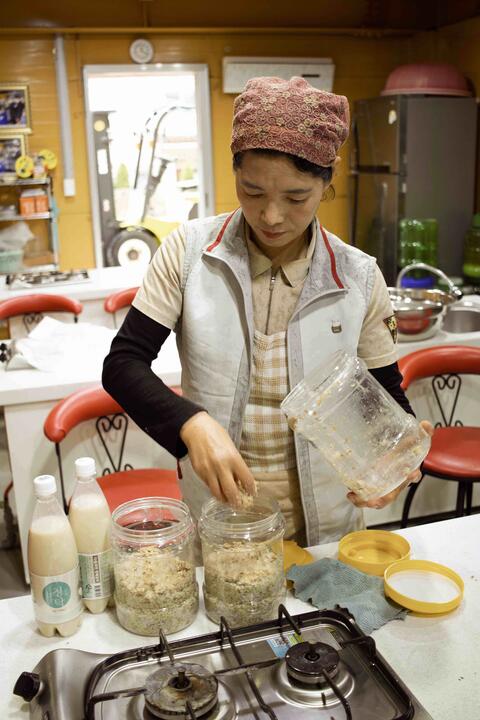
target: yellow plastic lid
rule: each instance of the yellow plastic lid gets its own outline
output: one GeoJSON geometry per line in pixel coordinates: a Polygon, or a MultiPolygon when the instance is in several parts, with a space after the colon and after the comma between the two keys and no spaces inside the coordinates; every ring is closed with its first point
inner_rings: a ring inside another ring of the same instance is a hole
{"type": "Polygon", "coordinates": [[[456,608],[462,601],[464,589],[463,579],[451,569],[445,566],[431,561],[419,560],[406,560],[394,563],[386,569],[384,576],[384,587],[385,595],[404,607],[413,611],[426,614],[446,613],[456,608]]]}
{"type": "Polygon", "coordinates": [[[383,576],[387,567],[396,562],[410,557],[410,546],[407,540],[401,536],[388,531],[378,530],[363,530],[347,534],[339,541],[338,558],[341,562],[352,566],[362,572],[373,575],[383,576]]]}
{"type": "Polygon", "coordinates": [[[305,549],[300,547],[295,541],[289,540],[283,541],[284,563],[284,569],[285,573],[292,565],[305,565],[313,561],[314,559],[310,552],[305,549]]]}

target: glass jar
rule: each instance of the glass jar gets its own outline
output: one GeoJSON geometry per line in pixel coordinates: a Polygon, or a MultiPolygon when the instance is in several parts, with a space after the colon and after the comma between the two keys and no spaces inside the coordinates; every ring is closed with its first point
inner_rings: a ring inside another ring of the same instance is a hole
{"type": "Polygon", "coordinates": [[[196,580],[193,544],[195,533],[193,522],[187,505],[181,501],[159,497],[147,497],[129,501],[116,508],[112,515],[112,541],[116,611],[119,622],[127,630],[144,636],[158,636],[160,627],[166,635],[176,632],[188,626],[194,620],[198,607],[198,585],[196,580]]]}
{"type": "MultiPolygon", "coordinates": [[[[422,221],[417,219],[403,218],[399,223],[398,258],[398,265],[400,269],[414,262],[427,262],[427,251],[425,241],[425,229],[422,221]]],[[[412,276],[418,279],[425,276],[425,272],[420,270],[412,270],[412,276]]]]}
{"type": "Polygon", "coordinates": [[[202,547],[203,561],[205,570],[203,591],[207,615],[217,624],[223,615],[232,627],[239,627],[261,622],[275,617],[285,594],[285,582],[283,562],[283,539],[285,523],[277,501],[271,498],[258,496],[253,498],[248,507],[235,508],[220,502],[213,498],[204,504],[198,526],[202,547]]]}
{"type": "Polygon", "coordinates": [[[387,494],[404,482],[408,474],[420,466],[430,447],[430,437],[413,416],[405,412],[368,371],[365,363],[360,358],[351,356],[344,351],[337,351],[327,362],[310,373],[290,392],[281,404],[292,430],[302,435],[320,450],[325,459],[333,466],[343,483],[361,499],[367,501],[387,494]]]}

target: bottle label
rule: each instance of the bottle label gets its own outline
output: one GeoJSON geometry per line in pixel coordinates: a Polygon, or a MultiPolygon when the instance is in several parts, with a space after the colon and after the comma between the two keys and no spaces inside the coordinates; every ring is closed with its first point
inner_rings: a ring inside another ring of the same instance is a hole
{"type": "Polygon", "coordinates": [[[77,617],[83,610],[81,599],[79,583],[79,566],[64,574],[53,576],[41,576],[30,573],[31,589],[34,606],[35,617],[38,621],[48,623],[58,623],[67,622],[77,617]]]}
{"type": "Polygon", "coordinates": [[[83,600],[108,598],[113,592],[113,579],[112,556],[111,549],[100,553],[93,554],[79,553],[80,574],[83,600]]]}

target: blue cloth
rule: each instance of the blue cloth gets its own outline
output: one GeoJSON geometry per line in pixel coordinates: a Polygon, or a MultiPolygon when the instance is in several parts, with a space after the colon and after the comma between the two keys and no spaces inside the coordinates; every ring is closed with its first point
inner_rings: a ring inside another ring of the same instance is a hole
{"type": "Polygon", "coordinates": [[[325,558],[306,565],[293,565],[287,572],[287,578],[293,582],[295,596],[305,601],[311,601],[318,609],[333,609],[336,604],[348,609],[364,633],[368,634],[390,621],[396,619],[405,619],[407,611],[384,596],[383,578],[366,574],[335,559],[325,558]]]}

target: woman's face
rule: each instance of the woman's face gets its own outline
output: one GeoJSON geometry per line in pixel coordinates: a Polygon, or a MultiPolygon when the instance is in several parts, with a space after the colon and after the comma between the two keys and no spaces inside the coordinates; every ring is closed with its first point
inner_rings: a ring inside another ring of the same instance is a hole
{"type": "Polygon", "coordinates": [[[241,167],[235,170],[236,192],[246,220],[254,234],[255,240],[268,257],[273,258],[289,245],[293,244],[303,236],[313,219],[327,185],[322,179],[297,170],[289,159],[281,156],[270,156],[247,152],[243,155],[241,167]]]}

